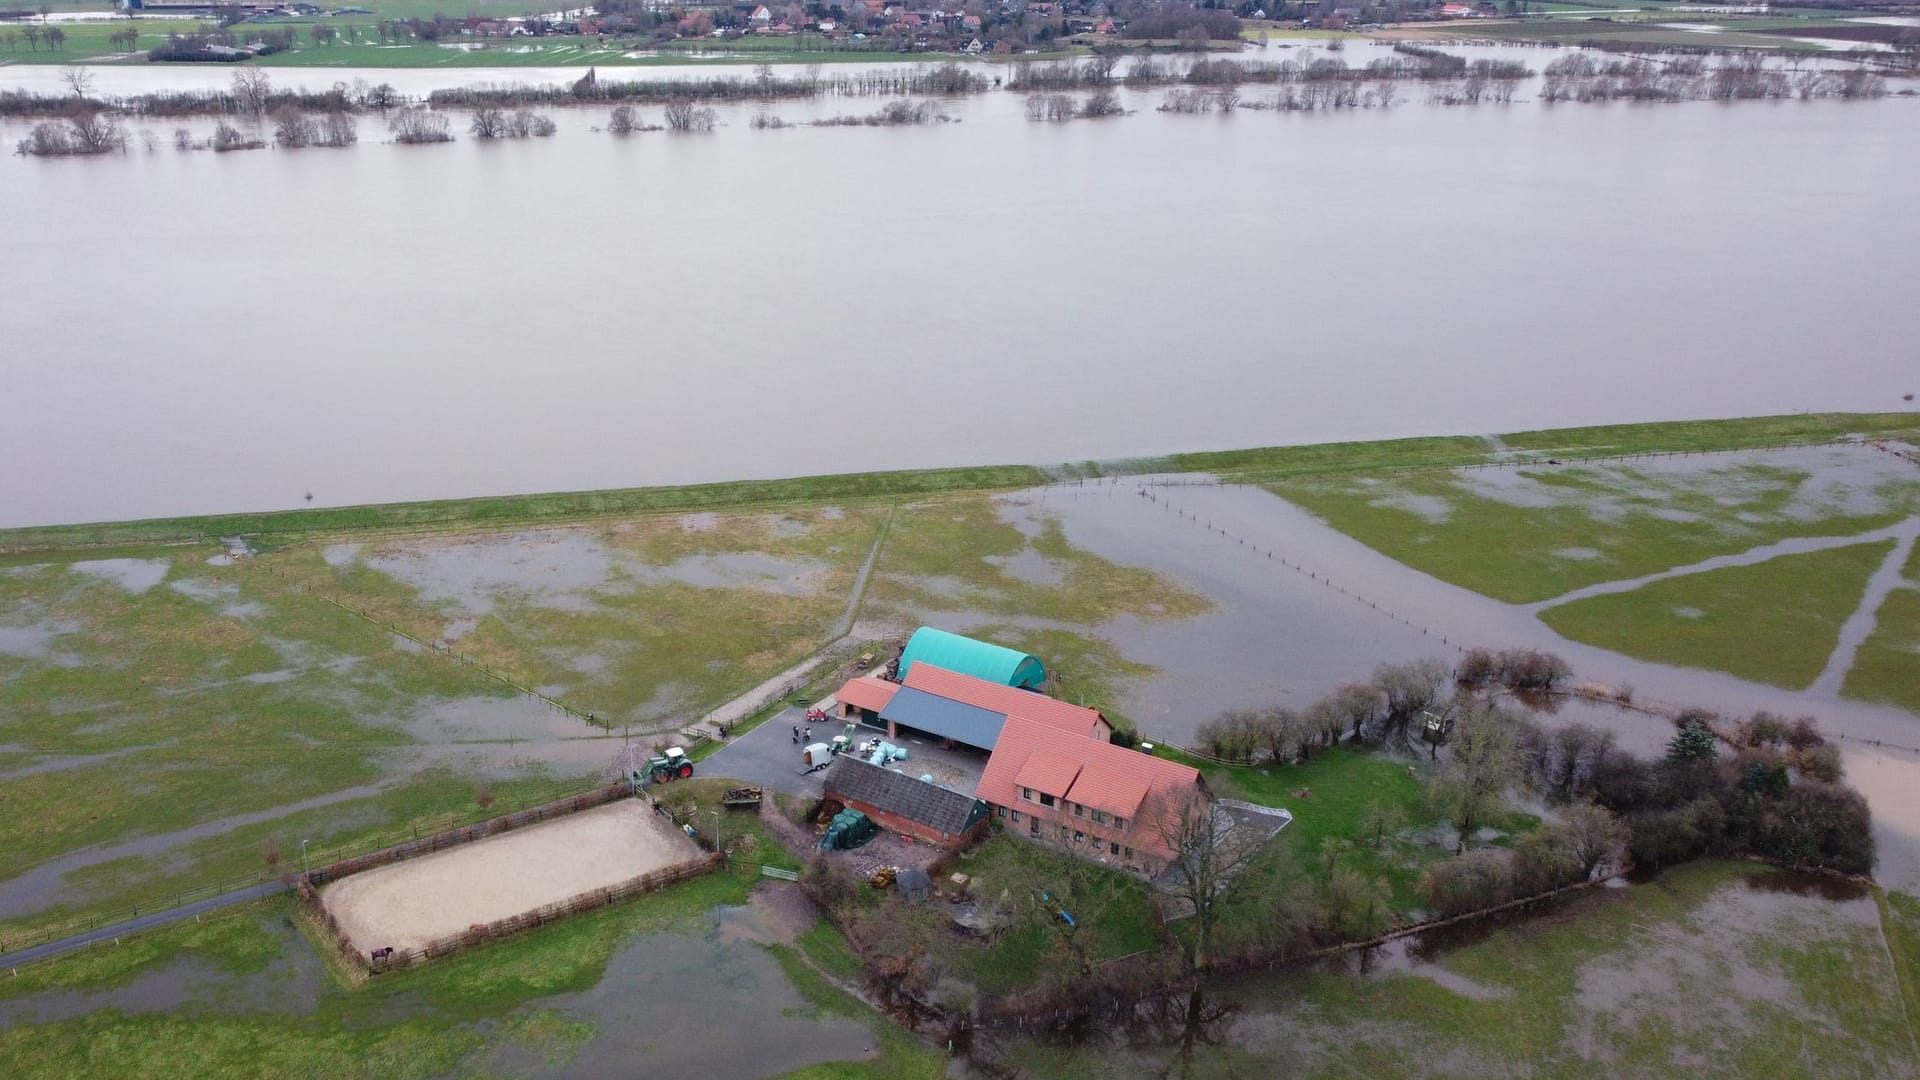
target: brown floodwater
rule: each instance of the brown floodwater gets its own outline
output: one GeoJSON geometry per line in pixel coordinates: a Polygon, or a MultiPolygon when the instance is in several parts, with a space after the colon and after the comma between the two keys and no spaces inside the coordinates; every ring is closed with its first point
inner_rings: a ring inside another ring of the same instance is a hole
{"type": "MultiPolygon", "coordinates": [[[[1020,95],[1000,91],[939,103],[957,122],[914,128],[750,129],[758,104],[720,107],[721,129],[707,137],[608,137],[599,110],[562,110],[557,137],[502,145],[390,146],[370,119],[350,151],[176,153],[171,121],[151,123],[162,147],[99,160],[0,159],[0,289],[9,328],[0,365],[0,526],[969,463],[1060,461],[1207,448],[1817,409],[1896,408],[1913,385],[1910,285],[1920,270],[1920,216],[1896,211],[1920,163],[1920,101],[1446,108],[1422,104],[1417,86],[1404,106],[1329,114],[1158,114],[1159,92],[1125,91],[1131,117],[1053,125],[1025,122],[1020,95]]],[[[272,73],[284,85],[390,78],[415,94],[442,85],[561,73],[359,72],[272,73]]],[[[222,83],[228,72],[99,71],[103,91],[222,83]]],[[[862,97],[770,108],[790,120],[879,108],[862,97]]],[[[0,87],[41,86],[51,68],[0,70],[0,87]]]]}

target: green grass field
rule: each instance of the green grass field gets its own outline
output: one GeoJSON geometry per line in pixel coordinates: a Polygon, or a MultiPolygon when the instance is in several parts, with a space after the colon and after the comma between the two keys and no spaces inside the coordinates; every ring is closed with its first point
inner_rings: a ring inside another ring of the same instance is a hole
{"type": "Polygon", "coordinates": [[[1268,487],[1360,541],[1416,569],[1490,597],[1514,603],[1542,601],[1588,585],[1639,577],[1794,537],[1849,535],[1891,524],[1920,509],[1920,477],[1827,481],[1830,471],[1730,459],[1707,461],[1685,472],[1631,463],[1524,467],[1517,470],[1408,473],[1394,476],[1320,477],[1277,482],[1268,487]]]}
{"type": "Polygon", "coordinates": [[[1867,580],[1894,546],[1890,540],[1775,558],[1755,565],[1721,569],[1658,581],[1631,592],[1587,598],[1543,611],[1541,619],[1569,638],[1647,660],[1727,672],[1757,682],[1804,690],[1820,674],[1837,643],[1840,626],[1861,602],[1867,580]]]}

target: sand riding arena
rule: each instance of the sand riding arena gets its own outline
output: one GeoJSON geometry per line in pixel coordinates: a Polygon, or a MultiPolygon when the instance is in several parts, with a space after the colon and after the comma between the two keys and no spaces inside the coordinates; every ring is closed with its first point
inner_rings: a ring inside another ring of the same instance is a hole
{"type": "Polygon", "coordinates": [[[344,876],[321,887],[317,898],[328,923],[335,926],[344,948],[362,959],[442,955],[460,946],[606,904],[706,869],[707,855],[644,799],[625,798],[523,828],[499,833],[440,851],[344,876]]]}

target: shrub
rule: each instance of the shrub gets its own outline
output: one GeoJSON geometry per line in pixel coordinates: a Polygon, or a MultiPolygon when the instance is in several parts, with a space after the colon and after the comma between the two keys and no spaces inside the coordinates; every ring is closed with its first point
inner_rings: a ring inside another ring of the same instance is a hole
{"type": "Polygon", "coordinates": [[[1495,848],[1471,851],[1430,865],[1419,879],[1418,890],[1429,906],[1440,916],[1448,917],[1483,909],[1510,900],[1513,895],[1514,870],[1512,853],[1495,848]]]}
{"type": "Polygon", "coordinates": [[[858,904],[859,886],[846,864],[817,852],[808,859],[800,878],[800,886],[822,909],[837,915],[844,915],[858,904]]]}
{"type": "Polygon", "coordinates": [[[1476,647],[1467,651],[1455,667],[1455,678],[1457,685],[1467,689],[1478,689],[1494,681],[1499,676],[1500,666],[1498,657],[1490,650],[1476,647]]]}
{"type": "Polygon", "coordinates": [[[1797,765],[1804,776],[1824,783],[1835,784],[1841,780],[1844,774],[1840,750],[1831,744],[1821,744],[1797,753],[1797,765]]]}
{"type": "Polygon", "coordinates": [[[1869,812],[1865,799],[1856,791],[1841,786],[1815,782],[1803,782],[1792,786],[1782,798],[1762,804],[1753,822],[1752,845],[1757,854],[1780,863],[1832,870],[1848,874],[1871,873],[1876,857],[1869,812]]]}

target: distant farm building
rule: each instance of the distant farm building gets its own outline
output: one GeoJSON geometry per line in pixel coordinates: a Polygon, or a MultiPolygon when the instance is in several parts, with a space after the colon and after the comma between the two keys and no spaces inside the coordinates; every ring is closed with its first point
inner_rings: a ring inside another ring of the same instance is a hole
{"type": "Polygon", "coordinates": [[[985,828],[989,817],[985,804],[973,797],[906,774],[867,763],[849,754],[837,759],[825,778],[825,796],[864,813],[885,829],[943,847],[958,846],[978,836],[985,828]]]}

